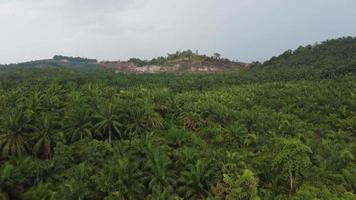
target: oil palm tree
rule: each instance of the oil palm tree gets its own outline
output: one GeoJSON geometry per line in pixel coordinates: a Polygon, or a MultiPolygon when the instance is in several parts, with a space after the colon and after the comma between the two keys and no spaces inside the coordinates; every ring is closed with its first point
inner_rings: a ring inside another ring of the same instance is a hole
{"type": "Polygon", "coordinates": [[[152,191],[157,190],[161,190],[164,188],[169,188],[169,187],[174,185],[176,182],[173,175],[173,171],[171,169],[171,165],[172,163],[170,159],[159,147],[155,147],[153,146],[151,141],[147,140],[146,139],[144,150],[147,158],[146,167],[148,170],[148,178],[150,179],[149,183],[149,187],[152,191]]]}
{"type": "Polygon", "coordinates": [[[199,113],[194,112],[190,111],[191,112],[183,112],[180,117],[182,119],[183,123],[183,125],[187,128],[195,131],[199,129],[203,124],[204,122],[202,118],[199,113]]]}
{"type": "Polygon", "coordinates": [[[154,190],[147,198],[147,199],[152,200],[182,200],[182,198],[181,198],[176,194],[175,194],[171,191],[167,189],[162,189],[164,190],[154,190]]]}
{"type": "Polygon", "coordinates": [[[79,200],[84,199],[88,199],[90,198],[92,194],[92,190],[89,189],[89,183],[90,176],[93,172],[93,168],[87,163],[83,162],[71,168],[65,176],[64,182],[57,187],[57,192],[61,195],[59,199],[77,199],[79,200]]]}
{"type": "Polygon", "coordinates": [[[41,109],[41,102],[43,101],[44,97],[44,96],[41,91],[37,90],[32,90],[28,92],[29,93],[21,98],[20,98],[23,102],[26,109],[25,111],[25,115],[30,119],[34,117],[32,116],[38,111],[41,109]]]}
{"type": "Polygon", "coordinates": [[[89,109],[85,107],[78,107],[74,109],[68,114],[66,121],[66,129],[68,132],[69,140],[72,142],[84,139],[85,138],[92,138],[93,136],[92,131],[93,125],[91,115],[91,113],[89,109]]]}
{"type": "Polygon", "coordinates": [[[128,104],[128,106],[125,110],[125,119],[127,120],[126,122],[125,133],[128,134],[138,134],[145,131],[143,130],[145,130],[143,118],[144,114],[143,110],[142,109],[141,110],[139,105],[132,105],[128,104]]]}
{"type": "Polygon", "coordinates": [[[101,170],[96,178],[96,182],[101,184],[98,185],[99,190],[105,193],[109,197],[115,199],[143,199],[142,194],[144,190],[143,177],[142,171],[140,169],[137,161],[131,160],[131,162],[128,158],[122,157],[115,159],[111,161],[101,170]]]}
{"type": "Polygon", "coordinates": [[[86,86],[86,91],[89,96],[95,98],[101,96],[102,92],[102,89],[101,89],[103,86],[104,85],[100,85],[96,83],[91,83],[86,86]]]}
{"type": "Polygon", "coordinates": [[[28,136],[26,132],[26,125],[27,123],[25,119],[24,112],[18,109],[14,109],[14,110],[8,113],[4,114],[3,118],[0,121],[0,146],[1,152],[3,157],[7,157],[13,155],[20,156],[25,154],[28,150],[29,145],[27,140],[28,136]]]}
{"type": "Polygon", "coordinates": [[[113,136],[118,135],[121,139],[122,137],[121,131],[120,129],[122,126],[120,120],[117,106],[111,103],[106,103],[98,107],[97,113],[95,116],[96,120],[97,118],[97,122],[95,125],[96,132],[101,135],[103,134],[107,136],[108,138],[109,143],[111,143],[112,139],[113,136]]]}
{"type": "Polygon", "coordinates": [[[144,122],[145,126],[149,127],[150,128],[157,128],[162,126],[162,122],[163,120],[159,113],[155,112],[154,107],[154,105],[146,103],[144,107],[144,114],[145,112],[144,118],[144,122]]]}
{"type": "Polygon", "coordinates": [[[56,142],[59,138],[59,134],[55,128],[54,119],[49,117],[47,114],[44,114],[38,119],[36,124],[31,126],[33,133],[32,139],[34,143],[33,150],[35,154],[42,154],[47,160],[51,158],[52,154],[52,149],[56,142]]]}
{"type": "Polygon", "coordinates": [[[150,104],[146,103],[143,106],[138,104],[139,105],[131,105],[127,113],[127,117],[129,121],[128,123],[126,132],[128,132],[132,134],[140,133],[148,130],[152,128],[157,128],[162,126],[162,118],[158,113],[154,111],[154,106],[150,104]]]}
{"type": "Polygon", "coordinates": [[[182,177],[181,175],[180,181],[183,186],[178,190],[182,191],[187,199],[202,199],[206,193],[207,193],[210,188],[209,186],[209,182],[214,172],[210,164],[211,163],[207,161],[202,159],[198,159],[194,164],[190,164],[186,170],[182,172],[182,177]]]}
{"type": "Polygon", "coordinates": [[[63,106],[63,102],[64,102],[62,98],[66,95],[64,95],[65,90],[63,89],[61,85],[57,84],[51,84],[45,92],[46,98],[42,99],[44,100],[43,102],[45,109],[50,110],[53,112],[57,112],[62,111],[63,106]]]}

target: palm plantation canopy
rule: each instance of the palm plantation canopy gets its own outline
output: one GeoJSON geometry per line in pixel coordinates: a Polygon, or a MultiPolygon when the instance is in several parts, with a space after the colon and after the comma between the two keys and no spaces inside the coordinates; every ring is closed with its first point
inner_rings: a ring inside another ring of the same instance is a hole
{"type": "Polygon", "coordinates": [[[312,199],[352,200],[356,198],[356,142],[356,39],[350,37],[327,41],[317,45],[301,47],[294,51],[289,51],[264,63],[255,63],[248,69],[234,73],[176,74],[114,74],[111,70],[89,69],[44,68],[38,69],[0,68],[0,199],[185,199],[226,199],[230,200],[285,199],[305,200],[312,199]]]}

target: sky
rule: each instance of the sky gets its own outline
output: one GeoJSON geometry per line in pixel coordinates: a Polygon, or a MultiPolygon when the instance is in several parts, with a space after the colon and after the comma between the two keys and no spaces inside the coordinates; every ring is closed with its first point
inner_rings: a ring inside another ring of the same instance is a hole
{"type": "Polygon", "coordinates": [[[196,50],[200,53],[210,55],[217,52],[228,58],[247,62],[256,61],[263,61],[288,49],[294,49],[301,45],[313,44],[324,40],[346,36],[356,36],[356,0],[0,0],[0,64],[13,63],[39,59],[50,58],[54,55],[78,56],[103,60],[125,60],[132,57],[147,59],[186,49],[196,50]]]}

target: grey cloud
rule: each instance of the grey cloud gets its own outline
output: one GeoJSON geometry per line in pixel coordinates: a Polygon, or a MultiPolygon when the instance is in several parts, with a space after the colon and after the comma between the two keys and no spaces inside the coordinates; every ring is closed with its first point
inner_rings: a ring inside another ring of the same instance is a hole
{"type": "Polygon", "coordinates": [[[15,62],[50,57],[55,54],[91,57],[106,60],[126,59],[130,57],[150,58],[178,50],[187,49],[198,49],[203,53],[211,54],[217,51],[230,58],[247,61],[264,60],[287,49],[330,38],[356,34],[356,26],[353,25],[356,18],[356,1],[352,0],[271,0],[267,1],[253,0],[0,0],[0,63],[15,62]]]}

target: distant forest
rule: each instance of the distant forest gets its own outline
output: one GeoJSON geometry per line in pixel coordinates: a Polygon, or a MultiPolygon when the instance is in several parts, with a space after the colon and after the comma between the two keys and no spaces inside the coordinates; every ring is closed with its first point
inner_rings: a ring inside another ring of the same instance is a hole
{"type": "Polygon", "coordinates": [[[52,59],[38,60],[21,63],[4,65],[0,65],[0,67],[7,68],[31,68],[38,67],[36,68],[47,67],[62,67],[79,68],[83,68],[83,67],[87,68],[91,68],[96,67],[97,63],[97,59],[90,59],[78,57],[72,57],[57,55],[55,55],[52,59]]]}

